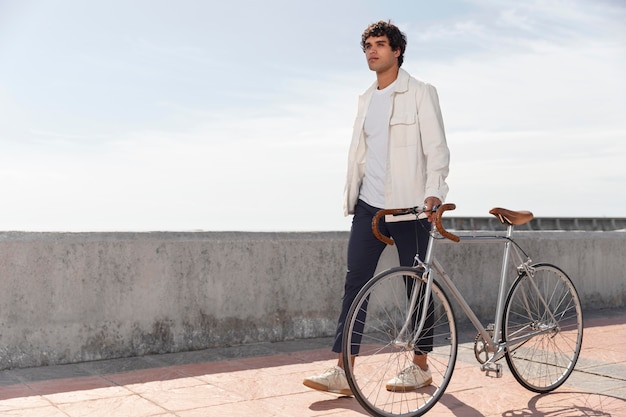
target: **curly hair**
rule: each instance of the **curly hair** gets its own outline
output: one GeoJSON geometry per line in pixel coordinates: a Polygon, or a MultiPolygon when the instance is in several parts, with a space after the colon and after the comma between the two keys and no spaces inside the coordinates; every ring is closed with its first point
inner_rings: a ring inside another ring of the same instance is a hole
{"type": "Polygon", "coordinates": [[[364,52],[365,50],[365,42],[370,37],[374,37],[387,36],[390,46],[393,51],[400,50],[400,54],[398,58],[398,67],[402,65],[407,42],[406,35],[396,26],[390,22],[380,21],[369,25],[362,34],[361,41],[361,46],[364,52]]]}

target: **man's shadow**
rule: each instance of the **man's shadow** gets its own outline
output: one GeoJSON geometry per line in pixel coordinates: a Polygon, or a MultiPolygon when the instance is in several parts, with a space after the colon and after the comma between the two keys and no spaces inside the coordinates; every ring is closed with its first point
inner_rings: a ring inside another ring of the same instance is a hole
{"type": "Polygon", "coordinates": [[[317,401],[311,404],[309,407],[310,410],[319,412],[337,410],[339,409],[344,410],[349,410],[357,412],[366,416],[370,415],[365,411],[354,397],[345,396],[341,396],[332,399],[317,401]]]}

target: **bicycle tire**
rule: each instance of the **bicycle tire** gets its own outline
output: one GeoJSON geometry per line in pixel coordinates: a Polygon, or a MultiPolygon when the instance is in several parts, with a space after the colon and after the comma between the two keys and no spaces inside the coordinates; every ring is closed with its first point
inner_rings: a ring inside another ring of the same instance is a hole
{"type": "Polygon", "coordinates": [[[506,350],[505,355],[508,366],[516,380],[523,386],[533,392],[543,393],[551,391],[562,385],[573,371],[581,351],[583,332],[583,321],[581,304],[576,290],[570,278],[559,268],[551,264],[541,263],[530,266],[534,277],[530,277],[526,272],[521,273],[512,286],[506,301],[503,318],[503,340],[507,341],[542,329],[546,331],[506,350]]]}
{"type": "MultiPolygon", "coordinates": [[[[353,353],[352,347],[358,345],[359,353],[353,365],[348,354],[343,355],[347,379],[353,394],[366,411],[375,416],[383,417],[398,416],[420,416],[434,406],[444,392],[452,376],[457,354],[457,337],[454,312],[447,296],[435,280],[432,286],[432,330],[431,340],[433,348],[428,354],[428,362],[433,381],[431,385],[412,391],[387,391],[386,386],[387,381],[394,377],[412,363],[415,345],[398,346],[396,338],[405,320],[410,305],[407,295],[407,286],[417,284],[423,289],[426,281],[415,269],[408,267],[396,267],[378,274],[363,287],[355,299],[347,315],[343,338],[343,352],[353,353]]],[[[408,339],[413,337],[417,329],[411,329],[408,339]]],[[[419,316],[412,314],[414,320],[419,316]]],[[[423,299],[423,292],[418,293],[423,299]]]]}

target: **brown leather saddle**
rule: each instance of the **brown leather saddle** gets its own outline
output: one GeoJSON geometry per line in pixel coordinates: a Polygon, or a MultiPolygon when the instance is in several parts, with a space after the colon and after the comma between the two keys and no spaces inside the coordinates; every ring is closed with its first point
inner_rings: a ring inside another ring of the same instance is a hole
{"type": "Polygon", "coordinates": [[[503,224],[508,225],[512,225],[517,226],[525,224],[532,220],[534,216],[532,212],[528,211],[515,211],[502,208],[494,208],[489,211],[489,213],[497,217],[499,221],[503,224]]]}

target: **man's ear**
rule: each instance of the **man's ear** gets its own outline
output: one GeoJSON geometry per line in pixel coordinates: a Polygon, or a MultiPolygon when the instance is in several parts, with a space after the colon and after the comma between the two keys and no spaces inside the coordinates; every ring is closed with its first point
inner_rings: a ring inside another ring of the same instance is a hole
{"type": "Polygon", "coordinates": [[[393,51],[395,57],[398,58],[401,54],[400,48],[397,48],[397,49],[393,51]]]}

